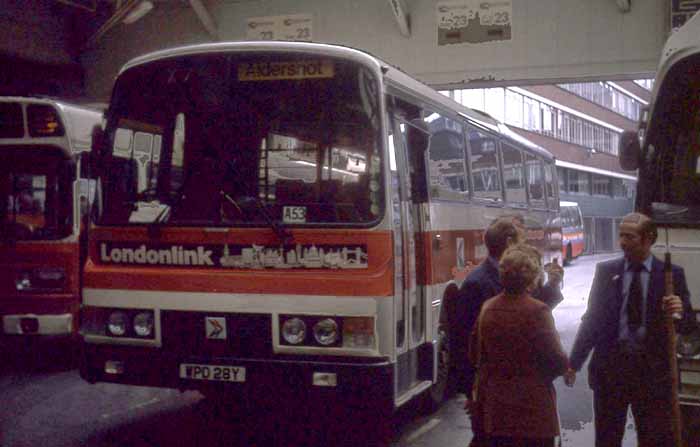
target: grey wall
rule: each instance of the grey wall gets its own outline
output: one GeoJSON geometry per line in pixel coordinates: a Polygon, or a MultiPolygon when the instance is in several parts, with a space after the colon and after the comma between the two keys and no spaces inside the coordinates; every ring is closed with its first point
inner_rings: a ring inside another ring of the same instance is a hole
{"type": "Polygon", "coordinates": [[[62,18],[55,13],[52,3],[45,1],[7,0],[0,0],[0,54],[11,57],[18,57],[50,64],[57,64],[70,63],[72,58],[67,49],[69,37],[62,18]]]}
{"type": "MultiPolygon", "coordinates": [[[[646,76],[654,71],[667,31],[668,0],[633,0],[631,12],[622,14],[618,9],[615,0],[512,0],[512,40],[507,42],[437,46],[436,0],[407,0],[405,4],[410,14],[412,33],[408,38],[401,36],[387,0],[212,0],[204,2],[216,21],[222,40],[243,40],[246,35],[246,19],[253,17],[292,14],[311,14],[313,18],[313,37],[315,41],[340,43],[368,50],[433,86],[456,85],[479,79],[520,84],[525,80],[549,81],[554,79],[632,77],[646,76]]],[[[118,24],[84,54],[81,61],[86,70],[87,94],[96,99],[107,100],[113,78],[120,66],[132,57],[154,50],[185,44],[212,40],[186,2],[157,2],[154,11],[133,25],[118,24]]]]}

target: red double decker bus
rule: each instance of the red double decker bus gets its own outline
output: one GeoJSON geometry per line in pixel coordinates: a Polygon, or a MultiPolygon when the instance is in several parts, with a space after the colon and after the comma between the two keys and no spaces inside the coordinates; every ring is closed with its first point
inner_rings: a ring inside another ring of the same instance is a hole
{"type": "Polygon", "coordinates": [[[85,235],[81,231],[81,212],[85,211],[89,193],[88,182],[80,178],[78,153],[90,150],[90,138],[93,127],[101,123],[102,112],[54,100],[23,97],[0,97],[0,315],[3,336],[42,336],[71,337],[77,334],[77,319],[80,297],[80,264],[85,252],[85,235]]]}

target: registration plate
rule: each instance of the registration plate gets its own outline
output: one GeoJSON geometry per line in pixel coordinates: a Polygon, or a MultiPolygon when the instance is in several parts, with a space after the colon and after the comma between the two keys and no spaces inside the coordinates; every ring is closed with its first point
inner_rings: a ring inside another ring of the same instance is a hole
{"type": "Polygon", "coordinates": [[[214,365],[198,364],[180,364],[180,378],[194,380],[226,381],[233,382],[245,382],[246,375],[246,371],[245,367],[214,365]]]}

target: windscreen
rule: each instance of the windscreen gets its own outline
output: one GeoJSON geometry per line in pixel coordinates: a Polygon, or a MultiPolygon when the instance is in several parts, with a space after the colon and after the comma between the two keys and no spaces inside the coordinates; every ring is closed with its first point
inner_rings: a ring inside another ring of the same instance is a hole
{"type": "Polygon", "coordinates": [[[71,163],[64,158],[60,149],[50,147],[30,148],[26,147],[0,147],[0,154],[0,236],[3,241],[12,240],[48,240],[64,238],[71,234],[72,224],[72,188],[71,163]]]}
{"type": "Polygon", "coordinates": [[[116,83],[106,130],[106,153],[101,180],[103,199],[99,220],[101,224],[154,223],[190,226],[240,226],[279,223],[293,225],[366,225],[379,219],[384,208],[381,175],[378,81],[371,70],[356,63],[322,56],[279,53],[243,53],[233,55],[211,54],[168,59],[135,67],[125,72],[116,83]]]}
{"type": "Polygon", "coordinates": [[[645,211],[652,213],[657,220],[696,223],[700,220],[700,56],[693,56],[676,64],[671,70],[660,87],[652,118],[639,177],[640,187],[640,196],[638,200],[645,211]]]}

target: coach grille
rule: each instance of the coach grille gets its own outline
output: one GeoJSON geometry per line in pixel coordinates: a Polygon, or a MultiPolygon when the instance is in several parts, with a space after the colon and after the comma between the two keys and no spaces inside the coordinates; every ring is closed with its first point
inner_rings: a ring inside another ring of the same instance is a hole
{"type": "Polygon", "coordinates": [[[248,358],[272,358],[272,338],[271,319],[270,315],[260,314],[240,314],[206,313],[171,311],[161,311],[161,317],[162,339],[163,349],[179,356],[227,357],[248,358]],[[208,339],[205,330],[205,317],[214,317],[225,318],[226,324],[226,340],[208,339]]]}

